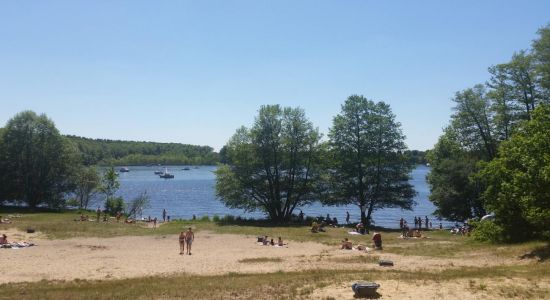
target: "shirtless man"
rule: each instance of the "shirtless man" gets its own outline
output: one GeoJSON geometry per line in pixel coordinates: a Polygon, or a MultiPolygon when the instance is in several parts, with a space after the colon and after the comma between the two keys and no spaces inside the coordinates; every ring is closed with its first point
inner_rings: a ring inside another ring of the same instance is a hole
{"type": "Polygon", "coordinates": [[[179,236],[180,254],[181,255],[183,255],[185,251],[186,233],[185,231],[181,231],[179,236]]]}
{"type": "Polygon", "coordinates": [[[187,254],[190,255],[191,255],[191,247],[192,243],[194,240],[194,234],[191,229],[191,227],[190,226],[185,234],[185,240],[187,247],[187,254]]]}

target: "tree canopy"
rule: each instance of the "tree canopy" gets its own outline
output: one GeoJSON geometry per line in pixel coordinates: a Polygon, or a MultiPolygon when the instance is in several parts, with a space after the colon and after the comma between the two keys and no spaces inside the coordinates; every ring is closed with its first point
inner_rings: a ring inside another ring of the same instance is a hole
{"type": "Polygon", "coordinates": [[[329,157],[326,161],[328,173],[323,202],[329,205],[337,205],[354,204],[360,208],[362,222],[368,225],[371,223],[371,215],[374,210],[386,207],[397,207],[410,210],[414,204],[413,198],[415,193],[408,181],[413,164],[405,155],[406,148],[400,126],[392,112],[389,105],[383,102],[376,103],[361,96],[353,95],[342,106],[342,111],[334,119],[329,134],[329,157]]]}
{"type": "Polygon", "coordinates": [[[0,199],[21,202],[33,208],[38,205],[45,204],[51,207],[60,207],[64,205],[64,194],[71,190],[71,176],[74,170],[74,166],[77,161],[75,155],[75,151],[71,146],[60,134],[51,120],[44,115],[38,115],[30,110],[19,113],[9,120],[0,137],[0,174],[2,174],[2,186],[0,199]]]}
{"type": "Polygon", "coordinates": [[[232,208],[239,208],[248,211],[262,211],[273,221],[285,221],[289,220],[295,208],[311,202],[315,200],[314,188],[319,176],[318,164],[320,135],[318,131],[306,117],[304,111],[298,108],[282,107],[278,105],[267,105],[261,107],[252,128],[240,127],[224,148],[224,154],[227,164],[219,166],[216,172],[216,192],[218,196],[225,205],[232,208]]]}

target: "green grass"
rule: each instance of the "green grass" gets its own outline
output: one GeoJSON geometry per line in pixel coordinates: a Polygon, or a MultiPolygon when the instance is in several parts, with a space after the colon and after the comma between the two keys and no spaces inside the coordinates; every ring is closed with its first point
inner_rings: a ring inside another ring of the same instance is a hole
{"type": "Polygon", "coordinates": [[[259,257],[257,258],[248,258],[242,259],[237,262],[241,263],[275,263],[284,261],[280,258],[268,257],[259,257]]]}
{"type": "Polygon", "coordinates": [[[168,276],[160,276],[115,280],[98,280],[94,281],[76,280],[68,282],[60,281],[44,281],[33,283],[20,283],[0,285],[0,299],[147,299],[156,298],[171,299],[175,298],[182,299],[296,299],[305,298],[316,289],[332,284],[360,280],[371,281],[392,279],[413,282],[442,282],[460,279],[469,280],[471,288],[488,292],[504,297],[525,299],[542,298],[549,292],[547,288],[534,285],[530,287],[514,286],[505,289],[501,287],[489,290],[484,280],[508,278],[519,275],[534,282],[544,276],[549,277],[550,271],[549,265],[538,264],[534,266],[512,266],[489,268],[466,268],[447,270],[441,272],[385,270],[319,270],[303,272],[279,272],[264,274],[244,274],[230,273],[225,275],[209,276],[180,275],[168,276]]]}
{"type": "MultiPolygon", "coordinates": [[[[222,225],[206,219],[202,220],[192,220],[174,221],[160,226],[156,229],[146,228],[144,224],[131,224],[117,223],[113,220],[107,223],[103,222],[75,222],[74,219],[79,217],[78,212],[64,212],[60,213],[48,212],[41,212],[35,213],[21,212],[22,218],[14,218],[12,224],[0,224],[0,230],[13,227],[23,231],[29,228],[33,228],[52,239],[63,239],[75,237],[102,237],[176,234],[188,227],[192,227],[196,231],[209,231],[224,234],[236,234],[254,236],[262,236],[266,235],[275,239],[281,236],[285,242],[315,242],[338,247],[342,239],[346,237],[355,244],[372,245],[371,236],[367,235],[348,235],[349,228],[328,228],[327,232],[311,233],[307,226],[267,226],[259,224],[254,226],[242,225],[222,225]]],[[[425,234],[431,238],[425,239],[410,239],[406,240],[398,238],[399,233],[391,230],[383,230],[384,252],[394,253],[404,255],[412,255],[436,257],[456,257],[467,256],[475,252],[489,252],[493,255],[506,257],[522,255],[534,249],[544,248],[547,243],[541,242],[532,242],[509,245],[495,245],[477,242],[467,237],[452,235],[446,231],[430,231],[425,234]]],[[[0,215],[5,217],[9,214],[15,214],[13,210],[5,211],[0,208],[0,215]]],[[[90,211],[89,216],[95,215],[90,211]]]]}

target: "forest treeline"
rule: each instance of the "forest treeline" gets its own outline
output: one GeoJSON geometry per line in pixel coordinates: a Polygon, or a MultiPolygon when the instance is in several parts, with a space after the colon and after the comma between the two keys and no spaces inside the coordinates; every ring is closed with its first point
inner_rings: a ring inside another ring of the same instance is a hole
{"type": "Polygon", "coordinates": [[[93,139],[69,135],[65,137],[77,148],[82,160],[83,164],[88,165],[145,165],[150,164],[181,165],[185,164],[194,165],[213,165],[217,163],[219,159],[218,154],[209,146],[203,146],[175,143],[167,143],[97,139],[93,139]]]}

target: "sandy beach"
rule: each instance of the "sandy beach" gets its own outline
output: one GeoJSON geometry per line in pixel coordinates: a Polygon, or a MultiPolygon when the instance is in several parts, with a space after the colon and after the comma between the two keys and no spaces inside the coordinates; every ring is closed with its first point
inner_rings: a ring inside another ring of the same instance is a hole
{"type": "Polygon", "coordinates": [[[368,264],[353,260],[353,256],[372,256],[373,261],[379,258],[392,260],[397,264],[391,269],[406,270],[440,270],[468,266],[473,267],[528,263],[528,261],[487,255],[482,253],[472,253],[468,259],[407,256],[388,253],[381,251],[362,252],[353,250],[341,250],[337,247],[311,242],[300,243],[291,241],[284,247],[263,246],[258,244],[255,236],[219,234],[208,232],[197,232],[191,255],[179,255],[178,235],[146,236],[127,236],[108,238],[76,238],[60,240],[47,240],[40,233],[28,234],[12,230],[7,233],[14,240],[25,240],[33,242],[36,246],[19,249],[0,249],[0,263],[5,266],[10,266],[0,273],[0,283],[48,280],[97,279],[140,277],[152,275],[167,275],[177,273],[184,273],[202,275],[214,275],[232,272],[247,273],[263,273],[281,271],[298,271],[312,269],[385,269],[373,263],[368,264]],[[280,258],[277,262],[250,263],[242,260],[254,258],[280,258]]]}

